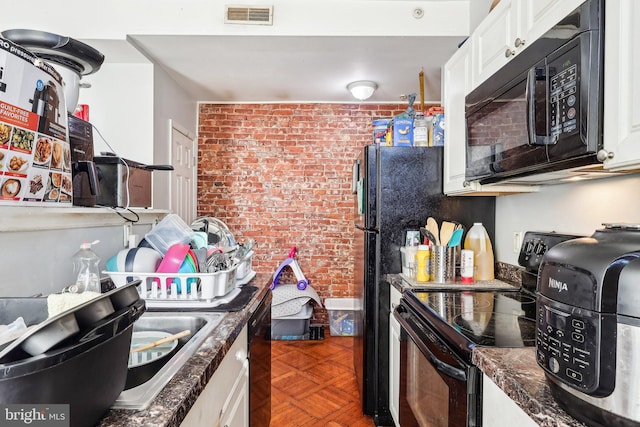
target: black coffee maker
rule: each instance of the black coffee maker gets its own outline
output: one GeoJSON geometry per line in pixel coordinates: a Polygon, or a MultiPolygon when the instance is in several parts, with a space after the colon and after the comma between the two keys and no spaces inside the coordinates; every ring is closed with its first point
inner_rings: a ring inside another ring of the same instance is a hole
{"type": "Polygon", "coordinates": [[[71,153],[72,169],[73,191],[73,205],[80,206],[95,206],[97,202],[97,198],[100,194],[100,188],[97,169],[93,160],[94,158],[93,133],[91,124],[72,115],[68,115],[68,120],[69,138],[71,153]]]}

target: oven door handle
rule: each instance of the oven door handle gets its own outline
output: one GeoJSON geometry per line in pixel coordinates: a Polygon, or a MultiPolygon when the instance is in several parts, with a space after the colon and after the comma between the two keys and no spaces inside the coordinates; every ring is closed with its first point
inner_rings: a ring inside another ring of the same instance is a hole
{"type": "Polygon", "coordinates": [[[424,343],[409,323],[398,311],[399,306],[394,313],[394,316],[409,335],[418,348],[440,372],[456,380],[466,382],[467,378],[466,372],[463,370],[455,367],[438,359],[424,343]]]}

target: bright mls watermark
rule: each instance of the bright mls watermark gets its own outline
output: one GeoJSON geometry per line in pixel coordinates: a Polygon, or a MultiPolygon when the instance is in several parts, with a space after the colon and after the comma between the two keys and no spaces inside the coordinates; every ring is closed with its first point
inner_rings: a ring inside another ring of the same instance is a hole
{"type": "Polygon", "coordinates": [[[49,405],[37,404],[0,404],[0,427],[28,426],[39,427],[69,427],[70,423],[70,410],[68,404],[53,404],[49,405]]]}

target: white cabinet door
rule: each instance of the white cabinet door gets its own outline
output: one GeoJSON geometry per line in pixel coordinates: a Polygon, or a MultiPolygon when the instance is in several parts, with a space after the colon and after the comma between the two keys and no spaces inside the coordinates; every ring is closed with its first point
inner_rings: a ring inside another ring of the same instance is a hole
{"type": "Polygon", "coordinates": [[[446,118],[443,173],[443,189],[446,194],[453,194],[467,191],[464,186],[466,162],[466,135],[465,112],[465,97],[469,84],[471,60],[471,51],[468,42],[461,46],[443,67],[442,76],[442,96],[446,118]]]}
{"type": "Polygon", "coordinates": [[[521,3],[521,24],[522,34],[521,43],[526,46],[544,34],[556,24],[579,6],[587,0],[519,0],[521,3]]]}
{"type": "Polygon", "coordinates": [[[389,359],[389,406],[392,417],[396,426],[399,426],[399,390],[400,368],[400,333],[401,327],[398,321],[394,318],[393,311],[400,302],[401,294],[394,286],[391,286],[390,301],[391,305],[389,334],[390,332],[389,359]]]}
{"type": "Polygon", "coordinates": [[[498,70],[511,59],[517,53],[514,42],[518,37],[520,21],[519,16],[519,4],[517,0],[502,0],[482,22],[476,29],[470,38],[473,51],[472,55],[471,90],[475,88],[498,70]]]}
{"type": "Polygon", "coordinates": [[[612,157],[604,161],[604,167],[613,171],[640,167],[640,102],[640,55],[636,54],[640,41],[640,29],[637,24],[640,20],[640,3],[636,0],[619,0],[606,2],[605,24],[606,30],[605,35],[604,106],[604,149],[612,157]]]}
{"type": "Polygon", "coordinates": [[[246,378],[248,374],[247,350],[248,346],[247,333],[247,327],[244,327],[204,389],[182,422],[181,427],[218,427],[223,426],[223,421],[229,421],[245,420],[241,423],[232,425],[236,427],[248,427],[248,384],[246,378]],[[246,402],[242,402],[243,398],[246,402]]]}
{"type": "Polygon", "coordinates": [[[242,371],[236,383],[223,408],[223,415],[221,419],[220,427],[245,427],[249,426],[249,401],[248,360],[245,360],[242,371]]]}
{"type": "Polygon", "coordinates": [[[538,426],[538,424],[531,418],[506,394],[488,377],[483,374],[482,395],[482,425],[485,427],[502,427],[507,426],[530,427],[538,426]]]}

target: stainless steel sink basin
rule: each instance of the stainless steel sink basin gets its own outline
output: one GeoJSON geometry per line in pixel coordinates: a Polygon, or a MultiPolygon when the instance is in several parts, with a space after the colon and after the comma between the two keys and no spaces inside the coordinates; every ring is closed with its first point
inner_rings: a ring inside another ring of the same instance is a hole
{"type": "Polygon", "coordinates": [[[192,334],[179,340],[179,350],[147,381],[137,386],[124,391],[118,397],[112,408],[117,409],[145,409],[164,387],[195,352],[225,316],[225,313],[168,313],[146,312],[134,325],[134,331],[162,331],[174,334],[187,329],[191,330],[192,334]]]}

